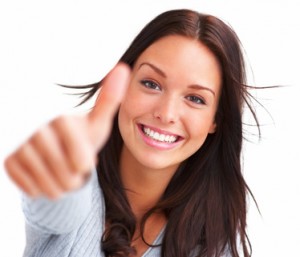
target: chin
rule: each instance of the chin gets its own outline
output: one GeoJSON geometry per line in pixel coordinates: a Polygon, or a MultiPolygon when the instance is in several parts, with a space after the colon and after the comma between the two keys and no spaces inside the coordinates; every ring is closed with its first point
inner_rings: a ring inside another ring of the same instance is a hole
{"type": "Polygon", "coordinates": [[[154,158],[156,157],[151,158],[149,155],[148,157],[145,161],[145,158],[140,158],[139,163],[146,169],[156,171],[166,171],[175,172],[180,164],[181,163],[170,163],[166,162],[165,158],[154,158]]]}

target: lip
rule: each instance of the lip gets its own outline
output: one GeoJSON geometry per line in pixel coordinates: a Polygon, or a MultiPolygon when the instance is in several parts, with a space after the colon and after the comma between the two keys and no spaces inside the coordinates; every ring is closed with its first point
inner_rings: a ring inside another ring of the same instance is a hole
{"type": "Polygon", "coordinates": [[[159,150],[168,150],[173,148],[177,146],[183,139],[184,138],[179,135],[175,134],[150,126],[142,124],[137,124],[138,130],[140,133],[142,139],[147,145],[155,148],[159,150]],[[174,136],[178,138],[175,142],[171,143],[163,142],[158,141],[145,135],[143,131],[143,128],[144,126],[149,128],[152,130],[165,135],[174,136]]]}

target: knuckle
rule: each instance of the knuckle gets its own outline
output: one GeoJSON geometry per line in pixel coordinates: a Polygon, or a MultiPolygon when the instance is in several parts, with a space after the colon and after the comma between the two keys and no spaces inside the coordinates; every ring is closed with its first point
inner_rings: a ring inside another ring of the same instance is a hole
{"type": "Polygon", "coordinates": [[[11,155],[7,157],[4,161],[4,165],[5,169],[9,172],[11,168],[11,163],[12,163],[14,158],[13,155],[11,155]]]}
{"type": "Polygon", "coordinates": [[[30,141],[34,144],[44,139],[46,128],[44,128],[39,130],[31,137],[30,141]]]}
{"type": "Polygon", "coordinates": [[[56,127],[65,126],[70,123],[72,123],[73,117],[69,115],[63,115],[65,114],[61,115],[56,118],[52,121],[53,126],[56,127]]]}
{"type": "Polygon", "coordinates": [[[7,160],[5,164],[5,167],[7,175],[12,179],[14,178],[16,174],[16,170],[12,167],[12,162],[11,160],[7,160]]]}
{"type": "Polygon", "coordinates": [[[60,186],[63,191],[70,191],[76,189],[78,187],[79,187],[81,180],[80,176],[79,176],[76,174],[69,174],[63,178],[60,178],[60,186]]]}
{"type": "Polygon", "coordinates": [[[63,180],[61,183],[62,186],[65,191],[69,191],[73,189],[74,189],[75,185],[74,186],[73,179],[71,178],[67,180],[63,180]]]}
{"type": "Polygon", "coordinates": [[[27,157],[29,153],[30,147],[28,143],[26,143],[21,146],[20,147],[16,153],[17,157],[21,160],[23,161],[27,159],[29,157],[27,157]]]}
{"type": "Polygon", "coordinates": [[[64,121],[65,123],[66,117],[65,115],[61,115],[57,117],[53,120],[52,121],[50,124],[52,126],[56,128],[61,126],[62,123],[63,125],[64,121]]]}
{"type": "MultiPolygon", "coordinates": [[[[73,163],[74,171],[76,172],[83,173],[89,171],[93,166],[93,160],[90,158],[88,157],[92,156],[87,154],[82,154],[80,158],[76,158],[74,157],[73,163]]],[[[80,156],[79,154],[78,156],[80,156]]]]}

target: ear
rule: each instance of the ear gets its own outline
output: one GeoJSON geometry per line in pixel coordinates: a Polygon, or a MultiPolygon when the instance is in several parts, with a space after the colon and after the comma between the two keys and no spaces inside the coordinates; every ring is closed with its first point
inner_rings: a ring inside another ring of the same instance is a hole
{"type": "Polygon", "coordinates": [[[216,129],[217,129],[217,125],[216,122],[213,122],[210,127],[209,130],[209,132],[207,133],[211,134],[215,133],[216,129]]]}

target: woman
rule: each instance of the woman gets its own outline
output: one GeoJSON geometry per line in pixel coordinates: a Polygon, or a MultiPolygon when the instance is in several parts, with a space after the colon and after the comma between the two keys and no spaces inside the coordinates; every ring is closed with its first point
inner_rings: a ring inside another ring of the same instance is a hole
{"type": "Polygon", "coordinates": [[[240,158],[243,136],[242,119],[243,105],[249,103],[243,58],[238,38],[230,27],[214,16],[201,14],[191,10],[172,10],[161,14],[152,20],[138,35],[121,58],[119,63],[103,81],[79,88],[88,90],[83,101],[87,101],[102,87],[95,105],[90,113],[81,117],[59,117],[37,132],[8,158],[5,163],[9,175],[24,192],[24,211],[26,219],[27,243],[24,256],[162,256],[166,257],[203,256],[250,256],[251,248],[246,232],[246,197],[249,190],[242,176],[240,158]],[[91,172],[96,163],[97,171],[91,172]]]}

